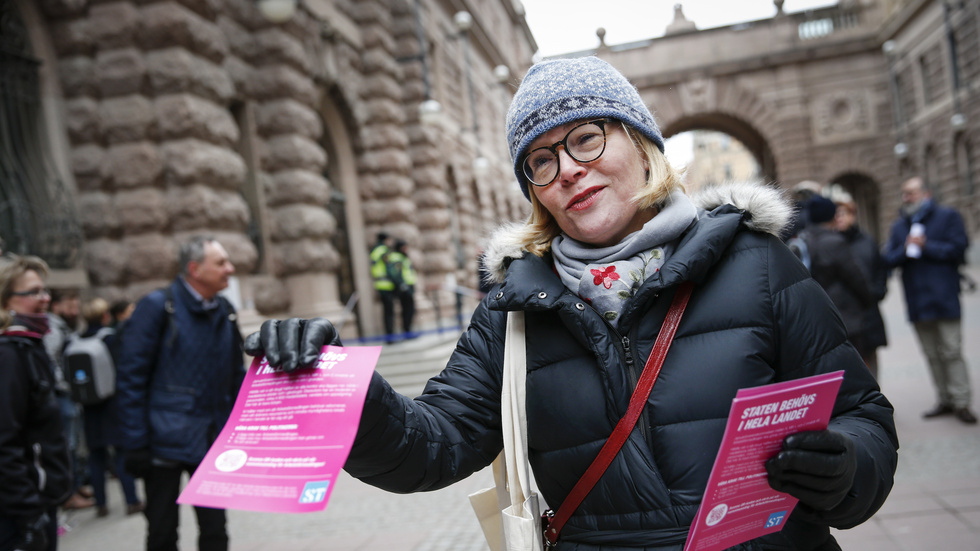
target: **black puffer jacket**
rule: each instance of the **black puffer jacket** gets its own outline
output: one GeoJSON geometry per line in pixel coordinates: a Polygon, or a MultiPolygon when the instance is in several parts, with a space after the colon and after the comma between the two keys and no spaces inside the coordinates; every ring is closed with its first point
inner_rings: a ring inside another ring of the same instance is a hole
{"type": "Polygon", "coordinates": [[[0,335],[0,518],[16,519],[20,522],[35,518],[67,500],[72,488],[67,449],[58,403],[54,393],[55,380],[50,361],[39,336],[15,326],[0,335]]]}
{"type": "Polygon", "coordinates": [[[840,232],[818,225],[807,228],[805,234],[811,260],[810,271],[813,277],[825,290],[840,313],[848,333],[852,338],[861,334],[864,327],[865,311],[876,304],[871,282],[866,271],[862,268],[845,238],[840,232]]]}
{"type": "Polygon", "coordinates": [[[537,483],[547,503],[556,508],[588,466],[626,409],[636,380],[658,332],[677,283],[692,280],[696,287],[638,429],[565,527],[559,543],[560,550],[680,550],[702,497],[736,389],[845,369],[845,376],[830,427],[854,438],[858,465],[854,488],[836,509],[818,513],[798,506],[782,532],[743,549],[834,549],[827,525],[848,528],[871,517],[891,489],[897,458],[897,442],[890,405],[854,349],[847,343],[843,326],[829,299],[791,252],[775,237],[790,211],[771,188],[743,187],[712,191],[699,202],[710,209],[684,236],[659,273],[648,279],[621,317],[619,332],[560,283],[549,260],[523,254],[507,235],[498,235],[488,252],[489,265],[502,280],[477,309],[448,365],[414,401],[396,394],[375,374],[347,471],[373,485],[400,492],[438,489],[487,466],[502,448],[499,407],[506,310],[524,309],[527,322],[529,454],[537,483]]]}

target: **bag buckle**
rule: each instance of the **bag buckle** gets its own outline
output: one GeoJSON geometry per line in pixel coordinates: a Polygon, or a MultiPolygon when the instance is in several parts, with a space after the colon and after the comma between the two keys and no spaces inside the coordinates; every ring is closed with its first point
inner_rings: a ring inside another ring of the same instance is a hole
{"type": "Polygon", "coordinates": [[[548,549],[553,549],[557,547],[557,532],[554,536],[554,542],[549,537],[549,530],[552,520],[555,515],[555,511],[553,509],[549,509],[541,513],[541,525],[544,537],[543,538],[545,547],[548,549]]]}

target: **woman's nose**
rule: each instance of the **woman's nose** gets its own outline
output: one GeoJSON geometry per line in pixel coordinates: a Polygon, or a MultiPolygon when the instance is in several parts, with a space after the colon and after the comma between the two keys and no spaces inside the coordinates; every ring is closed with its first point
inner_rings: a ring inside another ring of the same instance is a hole
{"type": "Polygon", "coordinates": [[[557,178],[560,182],[568,184],[573,183],[584,170],[583,164],[575,160],[567,151],[564,146],[558,150],[557,154],[559,161],[559,173],[557,178]]]}

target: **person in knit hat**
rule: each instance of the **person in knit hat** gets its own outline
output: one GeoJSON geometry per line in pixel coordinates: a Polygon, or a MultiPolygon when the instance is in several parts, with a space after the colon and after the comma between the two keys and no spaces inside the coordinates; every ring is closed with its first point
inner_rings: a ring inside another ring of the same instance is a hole
{"type": "MultiPolygon", "coordinates": [[[[502,451],[506,433],[503,409],[525,413],[527,454],[541,497],[556,512],[544,535],[562,551],[682,550],[700,506],[737,390],[844,370],[844,377],[828,429],[791,434],[750,479],[800,499],[795,509],[771,524],[778,529],[737,548],[837,550],[829,526],[849,528],[870,518],[889,494],[898,457],[892,407],[853,348],[832,302],[778,237],[793,211],[778,189],[754,184],[734,184],[687,196],[678,173],[664,158],[661,130],[636,88],[613,66],[595,57],[548,60],[530,67],[507,114],[507,136],[518,185],[533,207],[527,222],[503,225],[490,239],[484,258],[494,283],[472,317],[444,371],[432,378],[415,399],[399,395],[376,373],[368,389],[360,426],[344,469],[371,485],[402,493],[441,488],[484,468],[502,451]],[[642,373],[670,309],[673,320],[684,303],[686,308],[649,395],[636,394],[640,413],[605,470],[587,492],[572,491],[627,411],[642,373]],[[510,343],[527,366],[515,379],[526,383],[526,408],[505,407],[501,391],[515,383],[504,349],[510,343]],[[513,327],[523,327],[523,345],[513,327]]],[[[246,350],[288,371],[312,368],[322,344],[341,345],[335,328],[323,318],[268,321],[246,340],[246,350]]],[[[734,507],[759,494],[736,492],[729,506],[734,507]]]]}

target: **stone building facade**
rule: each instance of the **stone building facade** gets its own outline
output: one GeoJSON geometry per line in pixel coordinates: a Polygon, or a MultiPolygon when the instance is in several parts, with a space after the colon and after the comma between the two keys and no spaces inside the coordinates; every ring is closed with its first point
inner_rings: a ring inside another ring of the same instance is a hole
{"type": "MultiPolygon", "coordinates": [[[[459,289],[476,288],[476,260],[483,236],[500,221],[524,218],[529,207],[515,184],[505,143],[504,114],[519,78],[530,65],[536,45],[516,0],[0,0],[0,124],[0,232],[9,251],[41,254],[57,268],[50,284],[79,286],[106,298],[137,298],[175,276],[177,243],[192,233],[208,232],[222,240],[239,270],[233,298],[240,303],[246,332],[266,317],[324,315],[344,326],[344,336],[381,334],[379,310],[368,271],[368,249],[381,229],[407,241],[421,280],[416,293],[423,327],[452,316],[459,289]],[[267,3],[295,6],[295,12],[273,21],[258,8],[267,3]]],[[[698,30],[694,22],[676,21],[665,37],[571,54],[602,56],[629,76],[657,118],[666,137],[690,130],[717,130],[740,140],[757,160],[762,180],[787,187],[806,179],[845,187],[862,204],[861,223],[881,236],[897,209],[901,180],[916,173],[925,176],[941,200],[963,212],[972,236],[980,230],[980,0],[842,0],[831,7],[714,29],[698,30]]]]}
{"type": "MultiPolygon", "coordinates": [[[[495,222],[525,215],[526,203],[513,181],[501,127],[512,90],[509,75],[523,75],[536,48],[518,3],[423,0],[303,0],[281,21],[269,20],[255,0],[0,0],[6,27],[25,31],[19,56],[38,65],[39,125],[46,130],[42,146],[54,161],[40,185],[59,184],[36,204],[68,196],[81,237],[77,253],[66,255],[51,283],[84,287],[105,299],[138,298],[175,276],[177,245],[187,236],[205,231],[223,242],[238,270],[235,295],[247,327],[268,316],[327,316],[346,324],[345,334],[373,335],[380,331],[367,254],[375,233],[382,230],[407,241],[420,274],[419,309],[432,320],[434,306],[454,304],[453,285],[476,288],[476,261],[481,237],[495,222]],[[441,104],[441,119],[424,123],[418,108],[429,99],[441,104]]],[[[43,243],[28,241],[44,231],[40,216],[18,222],[30,228],[22,243],[44,254],[43,243]]]]}
{"type": "MultiPolygon", "coordinates": [[[[907,178],[921,173],[933,187],[938,200],[960,209],[973,236],[980,230],[980,152],[980,44],[978,40],[980,0],[840,0],[836,5],[797,13],[782,13],[768,19],[697,31],[696,21],[676,20],[663,37],[617,46],[601,44],[596,50],[568,55],[597,54],[618,67],[636,83],[667,137],[690,130],[714,130],[729,134],[744,144],[758,161],[761,179],[788,188],[805,179],[842,186],[861,206],[860,223],[882,239],[900,204],[899,186],[907,178]]],[[[976,246],[971,253],[980,259],[976,246]]]]}

